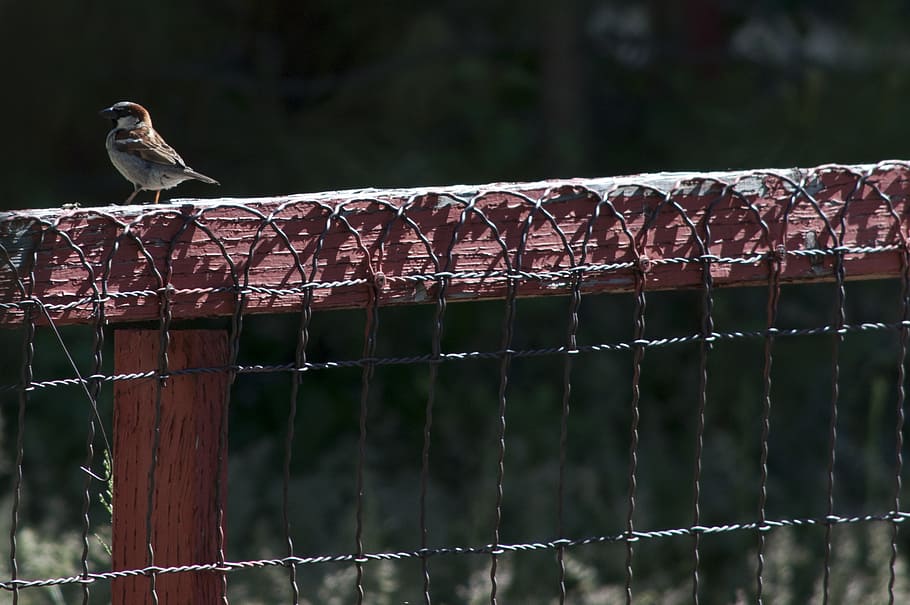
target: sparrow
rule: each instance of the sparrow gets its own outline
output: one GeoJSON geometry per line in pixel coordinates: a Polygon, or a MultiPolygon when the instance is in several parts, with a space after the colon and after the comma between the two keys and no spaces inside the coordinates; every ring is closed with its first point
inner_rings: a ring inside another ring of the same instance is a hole
{"type": "Polygon", "coordinates": [[[112,120],[114,126],[106,138],[106,148],[114,167],[135,187],[133,192],[123,204],[129,204],[141,190],[156,191],[154,203],[159,201],[161,189],[169,189],[184,181],[194,179],[210,184],[220,185],[217,181],[188,167],[180,156],[153,128],[149,112],[137,103],[122,101],[98,112],[102,117],[112,120]]]}

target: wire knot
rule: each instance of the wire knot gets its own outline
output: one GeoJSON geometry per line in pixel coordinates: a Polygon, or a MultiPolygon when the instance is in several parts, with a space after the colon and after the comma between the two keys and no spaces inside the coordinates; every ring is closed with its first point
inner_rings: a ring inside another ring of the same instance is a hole
{"type": "Polygon", "coordinates": [[[785,244],[778,244],[768,251],[767,254],[769,259],[775,262],[783,262],[787,252],[785,244]]]}
{"type": "Polygon", "coordinates": [[[653,264],[651,260],[648,256],[644,255],[640,256],[636,259],[636,263],[640,272],[644,274],[649,273],[651,269],[653,264]]]}

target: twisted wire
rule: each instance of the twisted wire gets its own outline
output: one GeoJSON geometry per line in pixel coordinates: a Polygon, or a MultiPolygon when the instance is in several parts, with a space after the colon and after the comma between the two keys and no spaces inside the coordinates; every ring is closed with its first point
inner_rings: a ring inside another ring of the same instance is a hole
{"type": "MultiPolygon", "coordinates": [[[[489,556],[495,554],[553,551],[560,547],[573,548],[599,544],[623,543],[631,539],[626,531],[614,534],[598,535],[575,538],[561,538],[539,542],[504,543],[473,546],[452,546],[384,552],[365,552],[361,554],[325,554],[308,557],[295,557],[202,563],[176,566],[149,566],[133,569],[89,573],[85,578],[82,574],[34,580],[14,579],[0,581],[0,590],[14,591],[31,588],[103,582],[121,578],[200,572],[232,573],[247,570],[274,567],[332,565],[342,563],[381,561],[400,561],[432,557],[474,555],[489,556]]],[[[782,528],[803,527],[824,527],[828,525],[853,525],[877,522],[901,524],[910,521],[910,511],[890,511],[854,516],[828,516],[817,518],[766,519],[765,531],[772,532],[782,528]]],[[[704,535],[719,535],[741,532],[756,532],[760,527],[755,521],[708,526],[682,527],[645,531],[637,530],[630,537],[637,541],[656,540],[690,537],[696,533],[704,535]]]]}
{"type": "MultiPolygon", "coordinates": [[[[846,334],[860,332],[898,331],[910,325],[910,319],[895,322],[866,322],[844,325],[839,328],[835,325],[824,325],[808,328],[774,328],[761,330],[716,332],[706,335],[699,333],[677,336],[585,345],[578,345],[574,350],[563,345],[539,348],[481,351],[441,352],[436,360],[440,363],[488,359],[500,359],[506,352],[517,358],[590,354],[595,353],[633,351],[637,347],[656,349],[697,343],[704,339],[714,342],[728,342],[748,339],[781,338],[846,334]]],[[[301,367],[293,363],[272,365],[248,364],[183,368],[167,372],[165,377],[235,372],[239,374],[297,373],[350,368],[361,368],[369,363],[375,366],[406,365],[429,363],[434,360],[432,354],[398,357],[363,357],[355,359],[318,362],[305,362],[301,367]]],[[[92,380],[108,382],[156,379],[158,375],[156,371],[113,374],[95,374],[83,377],[65,378],[46,380],[32,380],[28,387],[28,391],[86,385],[92,380]]],[[[21,387],[21,383],[0,386],[0,392],[17,392],[21,387]]]]}

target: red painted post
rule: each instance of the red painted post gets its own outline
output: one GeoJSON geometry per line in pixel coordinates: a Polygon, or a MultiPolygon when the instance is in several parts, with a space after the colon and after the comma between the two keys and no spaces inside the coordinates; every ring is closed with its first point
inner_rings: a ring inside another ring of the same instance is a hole
{"type": "MultiPolygon", "coordinates": [[[[226,464],[219,468],[218,448],[228,377],[225,373],[170,376],[162,388],[160,434],[151,520],[154,564],[159,567],[216,562],[218,553],[216,478],[220,475],[225,486],[226,464]]],[[[142,568],[148,565],[147,525],[149,473],[151,467],[158,381],[154,378],[116,382],[114,386],[114,427],[113,570],[142,568]]],[[[228,339],[225,330],[175,330],[170,333],[169,371],[192,367],[222,366],[228,363],[228,339]]],[[[220,602],[223,577],[216,572],[186,573],[161,573],[156,579],[156,592],[161,603],[191,603],[202,605],[220,602]]],[[[161,336],[158,330],[130,330],[115,330],[115,372],[119,374],[156,370],[161,336]]],[[[115,579],[112,584],[112,605],[133,605],[151,603],[150,579],[144,576],[115,579]]]]}

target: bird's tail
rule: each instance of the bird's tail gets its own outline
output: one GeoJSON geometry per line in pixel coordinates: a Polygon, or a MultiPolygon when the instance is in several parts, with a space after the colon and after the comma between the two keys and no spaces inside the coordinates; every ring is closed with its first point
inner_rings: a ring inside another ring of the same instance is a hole
{"type": "Polygon", "coordinates": [[[195,179],[203,182],[209,184],[220,185],[220,183],[214,179],[188,168],[185,170],[185,174],[195,179]]]}

